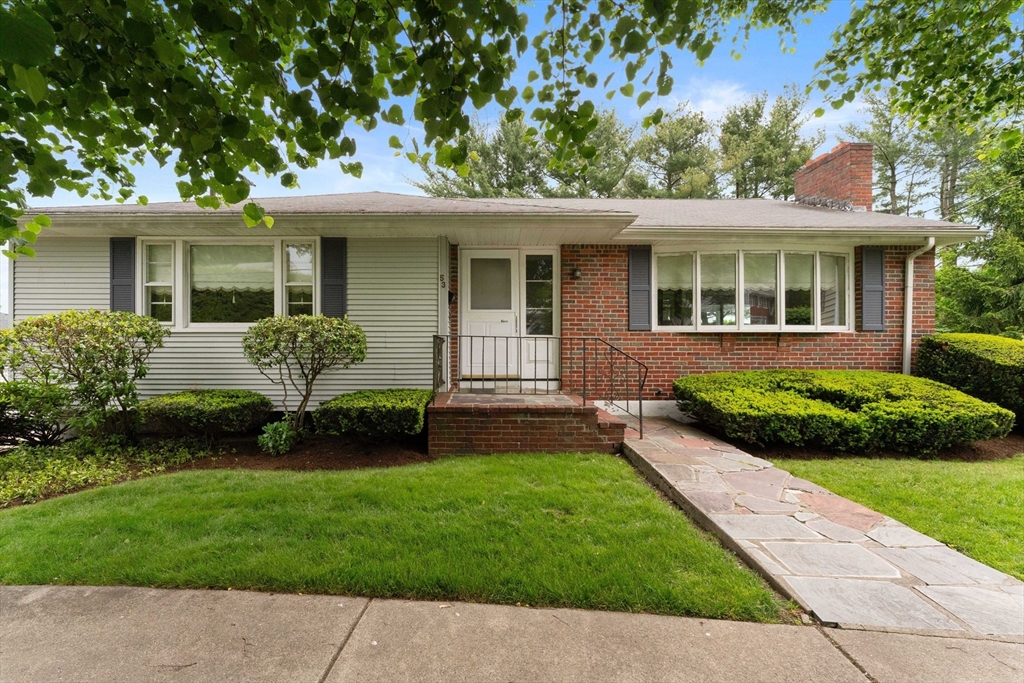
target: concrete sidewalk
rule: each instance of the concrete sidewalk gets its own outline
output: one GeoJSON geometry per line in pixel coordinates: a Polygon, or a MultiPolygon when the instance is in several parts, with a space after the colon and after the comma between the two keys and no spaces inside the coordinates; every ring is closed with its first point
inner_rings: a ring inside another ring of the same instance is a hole
{"type": "Polygon", "coordinates": [[[1024,681],[1024,645],[995,641],[693,619],[638,614],[322,596],[277,595],[240,592],[44,586],[40,587],[0,587],[0,683],[159,681],[219,683],[226,681],[337,683],[344,681],[688,681],[953,682],[1024,681]]]}

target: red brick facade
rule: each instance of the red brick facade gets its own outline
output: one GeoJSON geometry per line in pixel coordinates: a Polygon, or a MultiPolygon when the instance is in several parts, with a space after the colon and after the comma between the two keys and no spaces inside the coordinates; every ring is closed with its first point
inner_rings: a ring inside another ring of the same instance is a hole
{"type": "MultiPolygon", "coordinates": [[[[905,258],[916,247],[904,246],[887,247],[885,251],[886,285],[886,330],[881,332],[815,333],[717,333],[628,331],[628,247],[624,245],[566,245],[561,248],[561,337],[600,337],[642,360],[650,369],[645,394],[647,398],[671,398],[673,379],[689,374],[716,371],[776,368],[867,369],[900,372],[902,368],[903,301],[903,277],[905,258]],[[571,278],[571,269],[579,267],[583,277],[577,281],[571,278]]],[[[928,252],[915,260],[915,300],[914,323],[915,348],[917,337],[934,332],[934,252],[928,252]]],[[[856,262],[857,281],[854,286],[859,291],[860,268],[858,248],[856,262]]],[[[860,303],[858,294],[854,320],[859,321],[860,303]]],[[[563,377],[571,374],[563,366],[563,377]]]]}
{"type": "Polygon", "coordinates": [[[797,201],[805,201],[812,198],[830,200],[848,201],[855,207],[860,207],[872,211],[872,191],[873,147],[871,143],[855,143],[845,142],[839,144],[829,153],[824,154],[810,161],[794,175],[794,193],[797,201]]]}

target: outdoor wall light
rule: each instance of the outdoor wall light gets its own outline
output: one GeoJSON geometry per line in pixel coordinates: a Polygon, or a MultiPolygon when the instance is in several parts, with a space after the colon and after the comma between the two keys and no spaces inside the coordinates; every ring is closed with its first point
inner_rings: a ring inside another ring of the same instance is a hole
{"type": "Polygon", "coordinates": [[[582,270],[578,267],[574,267],[571,273],[572,280],[578,280],[582,278],[582,270]]]}

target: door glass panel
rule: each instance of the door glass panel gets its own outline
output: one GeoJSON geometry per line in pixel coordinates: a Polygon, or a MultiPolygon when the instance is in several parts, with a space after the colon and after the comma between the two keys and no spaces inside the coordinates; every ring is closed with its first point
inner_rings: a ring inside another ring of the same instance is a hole
{"type": "Polygon", "coordinates": [[[553,255],[526,255],[526,333],[530,335],[553,335],[553,294],[554,288],[553,255]]]}
{"type": "Polygon", "coordinates": [[[705,325],[736,325],[736,254],[710,254],[701,256],[701,322],[705,325]]]}
{"type": "Polygon", "coordinates": [[[473,310],[510,310],[512,306],[511,258],[472,258],[470,264],[471,292],[470,305],[473,310]]]}
{"type": "Polygon", "coordinates": [[[777,254],[773,253],[756,254],[752,253],[744,253],[744,323],[751,325],[775,325],[777,321],[777,254]]]}
{"type": "Polygon", "coordinates": [[[693,324],[692,310],[693,306],[693,281],[692,254],[658,256],[657,261],[658,311],[658,324],[666,326],[688,326],[693,324]]]}
{"type": "Polygon", "coordinates": [[[820,254],[820,273],[820,300],[822,325],[841,326],[846,324],[846,258],[841,255],[820,254]]]}
{"type": "Polygon", "coordinates": [[[813,254],[785,253],[785,296],[784,300],[785,310],[784,325],[814,325],[813,304],[813,282],[814,260],[813,254]]]}

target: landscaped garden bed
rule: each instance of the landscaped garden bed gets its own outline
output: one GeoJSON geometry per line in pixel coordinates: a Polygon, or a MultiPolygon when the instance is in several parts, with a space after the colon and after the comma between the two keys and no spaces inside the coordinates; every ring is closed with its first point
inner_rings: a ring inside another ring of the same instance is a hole
{"type": "Polygon", "coordinates": [[[406,467],[339,472],[260,472],[237,470],[182,472],[86,491],[0,512],[0,583],[112,585],[241,589],[575,607],[776,622],[792,618],[778,598],[752,573],[645,484],[625,461],[610,455],[542,454],[451,458],[406,467]]]}
{"type": "Polygon", "coordinates": [[[862,371],[767,370],[693,375],[676,380],[674,390],[681,410],[694,414],[704,426],[730,439],[762,446],[786,446],[820,448],[832,452],[864,453],[882,450],[925,457],[962,444],[1007,436],[1014,423],[1014,413],[930,380],[889,373],[862,371]]]}

